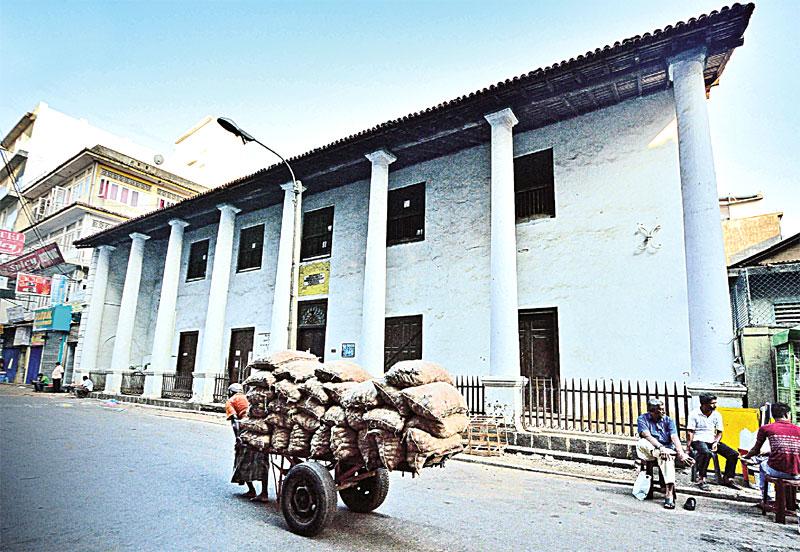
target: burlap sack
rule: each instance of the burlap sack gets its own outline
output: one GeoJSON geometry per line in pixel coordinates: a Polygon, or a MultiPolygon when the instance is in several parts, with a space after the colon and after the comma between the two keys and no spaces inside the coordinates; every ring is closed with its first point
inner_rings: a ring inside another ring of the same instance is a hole
{"type": "Polygon", "coordinates": [[[249,370],[251,373],[255,371],[270,371],[275,367],[270,364],[266,358],[260,358],[258,359],[254,359],[251,363],[247,365],[246,370],[249,370]]]}
{"type": "Polygon", "coordinates": [[[362,409],[346,408],[345,411],[345,415],[348,426],[355,431],[359,431],[367,428],[367,423],[363,420],[363,416],[366,411],[362,409]]]}
{"type": "Polygon", "coordinates": [[[267,389],[254,387],[247,391],[246,396],[251,406],[257,406],[260,408],[265,409],[265,404],[274,398],[274,393],[267,389]]]}
{"type": "Polygon", "coordinates": [[[295,405],[295,408],[308,414],[313,416],[317,419],[321,418],[326,411],[325,407],[312,397],[306,397],[295,405]]]}
{"type": "Polygon", "coordinates": [[[267,411],[264,409],[257,406],[252,406],[252,404],[249,408],[247,416],[251,418],[257,419],[261,419],[267,417],[267,411]]]}
{"type": "Polygon", "coordinates": [[[293,455],[307,457],[310,453],[310,444],[313,433],[306,430],[298,425],[293,427],[290,434],[289,444],[286,452],[293,455]]]}
{"type": "Polygon", "coordinates": [[[362,418],[369,429],[382,429],[395,434],[400,433],[404,427],[405,421],[396,410],[385,408],[378,408],[366,411],[362,418]]]}
{"type": "Polygon", "coordinates": [[[312,436],[310,447],[310,458],[325,460],[332,458],[331,439],[331,428],[328,426],[322,426],[312,436]]]}
{"type": "Polygon", "coordinates": [[[376,468],[381,467],[380,458],[375,440],[368,437],[369,429],[363,429],[358,432],[358,444],[364,463],[368,470],[376,469],[376,468]]]}
{"type": "Polygon", "coordinates": [[[361,458],[361,454],[358,445],[358,436],[357,432],[349,428],[343,427],[333,427],[331,430],[331,447],[333,451],[334,458],[341,462],[361,458]]]}
{"type": "Polygon", "coordinates": [[[316,377],[323,383],[331,382],[335,383],[346,382],[362,382],[371,379],[371,375],[355,363],[345,360],[339,360],[324,363],[316,369],[316,377]]]}
{"type": "Polygon", "coordinates": [[[288,362],[295,360],[317,360],[317,357],[310,352],[293,350],[284,350],[275,352],[265,359],[255,361],[267,366],[272,370],[288,362]]]}
{"type": "Polygon", "coordinates": [[[410,468],[415,471],[419,471],[430,457],[438,455],[460,452],[463,448],[460,435],[454,435],[448,438],[442,439],[437,438],[422,430],[416,428],[412,428],[406,431],[405,438],[406,450],[407,448],[406,460],[410,468]]]}
{"type": "Polygon", "coordinates": [[[419,360],[408,360],[396,363],[385,375],[385,379],[389,384],[399,388],[403,388],[424,385],[436,382],[443,382],[454,386],[454,381],[448,372],[440,365],[430,362],[419,360]]]}
{"type": "Polygon", "coordinates": [[[286,413],[289,408],[285,397],[279,396],[267,403],[267,409],[269,412],[286,413]]]}
{"type": "Polygon", "coordinates": [[[254,448],[263,452],[267,452],[271,446],[271,436],[268,434],[259,434],[247,431],[243,431],[240,436],[244,444],[249,447],[254,448]]]}
{"type": "Polygon", "coordinates": [[[288,380],[294,383],[301,383],[315,376],[315,368],[321,364],[317,360],[299,359],[285,363],[274,369],[273,374],[277,380],[288,380]]]}
{"type": "Polygon", "coordinates": [[[264,370],[252,370],[250,376],[244,380],[243,385],[246,387],[255,387],[268,389],[275,384],[276,380],[272,373],[264,370]]]}
{"type": "Polygon", "coordinates": [[[418,415],[422,417],[442,422],[445,418],[454,414],[466,414],[468,409],[465,399],[456,387],[442,381],[414,387],[405,388],[402,393],[409,407],[418,415]]]}
{"type": "Polygon", "coordinates": [[[341,404],[342,398],[354,388],[358,384],[354,382],[343,382],[341,383],[324,383],[323,388],[329,396],[332,403],[337,404],[341,404]]]}
{"type": "Polygon", "coordinates": [[[239,423],[242,430],[257,434],[268,434],[272,433],[272,425],[269,420],[269,413],[265,419],[242,418],[239,423]]]}
{"type": "Polygon", "coordinates": [[[281,452],[285,451],[289,444],[290,432],[289,428],[278,428],[276,427],[273,432],[272,437],[272,448],[277,451],[281,452]]]}
{"type": "Polygon", "coordinates": [[[329,426],[339,426],[343,427],[347,425],[345,413],[344,409],[340,406],[334,405],[327,409],[321,420],[323,423],[329,426]]]}
{"type": "Polygon", "coordinates": [[[296,410],[289,416],[292,422],[306,431],[311,432],[316,431],[321,425],[319,418],[301,410],[296,410]]]}
{"type": "Polygon", "coordinates": [[[285,413],[270,412],[266,418],[266,422],[271,425],[277,427],[284,428],[288,428],[292,426],[291,422],[287,414],[285,413]]]}
{"type": "Polygon", "coordinates": [[[322,383],[315,377],[307,380],[298,386],[300,392],[313,398],[323,405],[327,405],[330,401],[328,394],[324,389],[322,383]]]}
{"type": "Polygon", "coordinates": [[[381,403],[378,393],[372,381],[370,380],[359,383],[341,398],[341,403],[346,409],[351,408],[361,408],[363,409],[374,408],[380,405],[381,403]]]}
{"type": "Polygon", "coordinates": [[[404,398],[401,392],[402,390],[387,383],[383,377],[378,379],[372,380],[377,392],[381,399],[385,404],[390,406],[399,412],[401,416],[406,417],[410,415],[412,411],[406,403],[404,398]]]}
{"type": "Polygon", "coordinates": [[[288,402],[296,402],[300,400],[302,396],[295,383],[288,380],[280,380],[275,385],[275,390],[278,396],[283,398],[288,402]]]}
{"type": "Polygon", "coordinates": [[[404,445],[402,436],[396,435],[388,431],[377,429],[370,429],[367,434],[368,439],[374,441],[379,459],[379,467],[384,467],[390,470],[394,470],[401,463],[406,460],[406,449],[404,445]]]}
{"type": "Polygon", "coordinates": [[[405,429],[417,428],[429,433],[433,436],[439,438],[447,438],[465,431],[469,423],[469,417],[464,414],[453,414],[439,421],[417,416],[412,416],[406,420],[405,429]]]}

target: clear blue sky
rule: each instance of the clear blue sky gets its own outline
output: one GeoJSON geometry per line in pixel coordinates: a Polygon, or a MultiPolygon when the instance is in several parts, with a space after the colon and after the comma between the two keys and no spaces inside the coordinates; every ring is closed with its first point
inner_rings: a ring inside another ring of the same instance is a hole
{"type": "MultiPolygon", "coordinates": [[[[288,157],[384,121],[419,110],[485,86],[620,40],[720,8],[723,0],[618,1],[425,1],[163,2],[49,2],[0,0],[0,134],[4,135],[21,116],[42,99],[56,109],[153,148],[168,151],[173,141],[205,115],[226,115],[288,157]]],[[[796,53],[800,0],[760,0],[745,36],[745,45],[736,51],[709,103],[720,192],[743,193],[764,191],[770,208],[785,211],[785,235],[800,231],[798,160],[800,65],[796,53]]]]}

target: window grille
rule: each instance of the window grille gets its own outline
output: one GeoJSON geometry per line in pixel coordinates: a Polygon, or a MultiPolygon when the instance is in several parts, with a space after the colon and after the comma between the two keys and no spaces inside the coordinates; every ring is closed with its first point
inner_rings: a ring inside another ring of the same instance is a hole
{"type": "Polygon", "coordinates": [[[237,271],[261,268],[261,260],[263,247],[264,229],[264,224],[253,226],[254,227],[245,228],[240,231],[240,235],[237,267],[237,271]]]}
{"type": "Polygon", "coordinates": [[[553,159],[553,148],[514,158],[515,209],[517,222],[538,218],[555,217],[555,205],[553,159]]]}
{"type": "Polygon", "coordinates": [[[199,241],[191,244],[188,266],[186,280],[199,279],[204,279],[206,276],[208,251],[209,249],[209,239],[199,241]]]}
{"type": "Polygon", "coordinates": [[[387,246],[404,243],[424,240],[425,218],[425,182],[414,185],[388,191],[387,239],[387,246]]]}
{"type": "Polygon", "coordinates": [[[327,257],[331,255],[333,227],[333,221],[334,207],[329,207],[304,213],[303,220],[301,250],[301,261],[327,257]]]}

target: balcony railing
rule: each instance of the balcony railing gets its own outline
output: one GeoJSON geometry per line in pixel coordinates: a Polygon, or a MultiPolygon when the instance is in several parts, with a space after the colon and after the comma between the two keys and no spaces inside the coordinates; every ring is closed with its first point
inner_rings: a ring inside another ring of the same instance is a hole
{"type": "Polygon", "coordinates": [[[227,397],[227,389],[229,384],[229,380],[228,376],[224,375],[216,375],[215,378],[215,385],[214,390],[213,399],[215,403],[224,403],[227,397]]]}
{"type": "Polygon", "coordinates": [[[89,372],[89,377],[93,384],[93,390],[96,392],[101,392],[105,390],[106,382],[106,378],[107,372],[89,372]]]}
{"type": "Polygon", "coordinates": [[[124,395],[143,395],[146,374],[139,372],[123,372],[120,392],[124,395]]]}
{"type": "Polygon", "coordinates": [[[162,398],[189,400],[192,396],[193,375],[163,374],[162,394],[162,398]]]}

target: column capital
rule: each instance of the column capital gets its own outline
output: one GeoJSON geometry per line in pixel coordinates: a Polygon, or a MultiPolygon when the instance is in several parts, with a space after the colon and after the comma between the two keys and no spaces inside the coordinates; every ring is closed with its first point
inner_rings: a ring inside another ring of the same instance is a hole
{"type": "MultiPolygon", "coordinates": [[[[293,192],[295,191],[294,187],[294,183],[290,182],[283,184],[280,187],[286,192],[293,192]]],[[[298,180],[297,183],[298,189],[299,189],[301,193],[306,191],[308,189],[303,186],[301,181],[298,180]]]]}
{"type": "Polygon", "coordinates": [[[667,58],[668,70],[668,77],[670,81],[674,81],[674,66],[679,63],[684,62],[699,62],[704,68],[707,55],[707,49],[704,45],[688,50],[667,58]]]}
{"type": "Polygon", "coordinates": [[[509,129],[516,125],[519,122],[513,112],[510,108],[506,108],[499,111],[484,115],[484,117],[492,127],[500,126],[504,126],[509,129]]]}
{"type": "Polygon", "coordinates": [[[116,247],[115,246],[107,245],[101,245],[96,247],[97,250],[101,252],[105,252],[110,253],[116,249],[116,247]]]}
{"type": "Polygon", "coordinates": [[[138,240],[145,241],[151,238],[150,237],[150,236],[140,233],[135,232],[128,235],[133,241],[138,240]]]}
{"type": "Polygon", "coordinates": [[[234,215],[238,214],[241,210],[233,205],[228,203],[217,204],[216,208],[222,212],[228,212],[234,215]]]}
{"type": "Polygon", "coordinates": [[[366,158],[374,165],[378,165],[387,166],[397,160],[397,157],[388,151],[384,149],[380,149],[365,155],[366,158]]]}
{"type": "Polygon", "coordinates": [[[189,223],[183,220],[179,219],[171,219],[168,223],[169,225],[173,227],[184,228],[190,225],[189,224],[189,223]]]}

